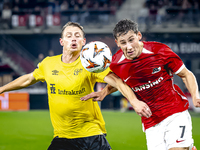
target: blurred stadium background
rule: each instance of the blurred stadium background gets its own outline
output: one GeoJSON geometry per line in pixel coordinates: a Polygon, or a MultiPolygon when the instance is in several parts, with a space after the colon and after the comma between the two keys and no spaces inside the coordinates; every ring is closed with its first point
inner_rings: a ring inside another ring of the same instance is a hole
{"type": "MultiPolygon", "coordinates": [[[[101,41],[106,43],[110,48],[113,54],[118,50],[113,38],[112,33],[113,28],[117,21],[126,18],[137,21],[139,25],[139,29],[143,35],[143,40],[163,42],[172,48],[183,60],[187,68],[194,73],[200,86],[200,0],[0,0],[0,86],[4,85],[22,75],[33,71],[39,62],[45,57],[62,53],[62,48],[59,43],[61,29],[64,24],[69,21],[79,22],[84,27],[86,34],[87,42],[94,41],[101,41]]],[[[48,104],[47,100],[46,87],[45,83],[38,83],[23,90],[2,94],[0,97],[0,117],[2,118],[6,111],[36,110],[43,109],[48,110],[48,104]]],[[[102,109],[129,111],[133,111],[128,102],[118,93],[107,96],[105,100],[100,104],[102,109]]],[[[183,82],[176,76],[174,76],[175,83],[179,85],[189,99],[191,112],[199,113],[200,109],[195,109],[191,102],[191,96],[185,88],[183,82]]],[[[97,84],[94,90],[98,90],[104,87],[104,84],[97,84]]]]}

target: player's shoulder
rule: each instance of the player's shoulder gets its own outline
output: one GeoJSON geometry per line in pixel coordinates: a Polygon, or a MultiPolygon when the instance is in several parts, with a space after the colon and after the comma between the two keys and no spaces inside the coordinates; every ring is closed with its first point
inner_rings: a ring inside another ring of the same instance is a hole
{"type": "Polygon", "coordinates": [[[121,54],[123,54],[123,52],[120,48],[113,56],[121,54]]]}
{"type": "Polygon", "coordinates": [[[42,62],[44,63],[48,63],[51,62],[52,63],[60,59],[61,61],[61,56],[63,55],[59,54],[61,55],[50,56],[46,56],[48,57],[44,58],[42,62]]]}
{"type": "Polygon", "coordinates": [[[141,41],[145,44],[143,45],[152,46],[168,46],[165,44],[160,42],[154,41],[141,41]]]}
{"type": "Polygon", "coordinates": [[[155,53],[168,50],[172,50],[165,44],[160,42],[152,41],[143,41],[144,47],[145,48],[155,53]]]}
{"type": "Polygon", "coordinates": [[[112,61],[119,59],[120,59],[123,54],[123,52],[120,48],[112,57],[112,61]]]}

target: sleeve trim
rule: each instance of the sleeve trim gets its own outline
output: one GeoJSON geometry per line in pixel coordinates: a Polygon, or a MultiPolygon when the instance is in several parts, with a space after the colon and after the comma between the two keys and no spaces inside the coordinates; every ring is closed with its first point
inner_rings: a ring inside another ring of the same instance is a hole
{"type": "Polygon", "coordinates": [[[180,73],[183,69],[184,67],[185,69],[185,65],[184,64],[174,73],[176,74],[180,73]]]}

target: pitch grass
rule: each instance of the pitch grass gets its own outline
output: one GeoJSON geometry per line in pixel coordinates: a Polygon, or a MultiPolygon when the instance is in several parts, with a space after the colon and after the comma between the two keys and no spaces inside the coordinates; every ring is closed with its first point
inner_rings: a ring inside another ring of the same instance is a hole
{"type": "MultiPolygon", "coordinates": [[[[50,121],[49,112],[46,110],[41,110],[39,111],[15,112],[0,112],[0,150],[46,150],[50,143],[53,137],[53,129],[50,121]]],[[[140,117],[135,113],[133,111],[129,112],[122,113],[118,111],[107,111],[103,110],[102,112],[106,123],[106,128],[108,132],[107,138],[112,147],[113,150],[146,150],[146,144],[145,135],[142,131],[140,117]]],[[[193,125],[193,136],[197,149],[200,149],[200,132],[199,128],[200,122],[200,114],[191,113],[192,117],[193,125]]]]}

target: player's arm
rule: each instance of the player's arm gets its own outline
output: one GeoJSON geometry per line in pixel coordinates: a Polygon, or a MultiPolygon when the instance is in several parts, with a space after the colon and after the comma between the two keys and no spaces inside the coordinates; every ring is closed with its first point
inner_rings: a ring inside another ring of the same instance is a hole
{"type": "Polygon", "coordinates": [[[87,100],[92,98],[94,102],[95,101],[103,101],[104,98],[108,95],[118,90],[119,89],[115,88],[112,86],[108,84],[107,83],[106,88],[105,86],[102,90],[95,92],[93,92],[89,94],[84,96],[85,97],[81,97],[81,100],[87,100]]]}
{"type": "Polygon", "coordinates": [[[10,91],[21,89],[33,84],[37,82],[37,81],[34,77],[32,73],[28,74],[21,76],[20,77],[5,85],[1,87],[0,88],[0,94],[5,92],[10,91]]]}
{"type": "Polygon", "coordinates": [[[185,85],[190,93],[192,97],[194,106],[196,107],[200,107],[200,102],[199,91],[197,82],[195,77],[194,74],[185,67],[177,74],[177,75],[182,78],[183,81],[185,85]]]}
{"type": "Polygon", "coordinates": [[[147,104],[137,99],[131,88],[125,83],[117,76],[113,73],[109,73],[104,79],[104,81],[108,83],[109,85],[106,86],[103,90],[98,92],[94,92],[81,98],[81,100],[86,100],[90,98],[93,98],[93,100],[103,100],[103,98],[107,95],[111,94],[112,92],[117,91],[117,88],[122,94],[122,95],[128,99],[130,103],[133,107],[137,114],[141,116],[150,117],[151,115],[152,114],[150,109],[147,104]]]}

